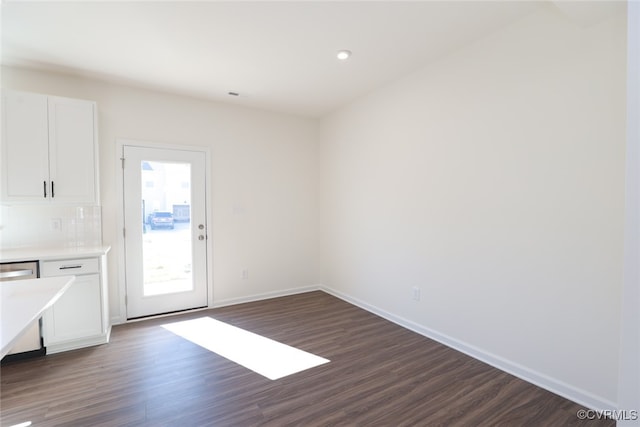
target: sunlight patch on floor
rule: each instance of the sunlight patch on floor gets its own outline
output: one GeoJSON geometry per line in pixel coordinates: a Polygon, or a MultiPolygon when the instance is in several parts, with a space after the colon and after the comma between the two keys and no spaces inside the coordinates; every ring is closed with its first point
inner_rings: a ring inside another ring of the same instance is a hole
{"type": "Polygon", "coordinates": [[[329,360],[295,348],[242,329],[208,317],[199,318],[162,325],[162,327],[196,344],[270,379],[274,380],[317,366],[330,362],[329,360]]]}

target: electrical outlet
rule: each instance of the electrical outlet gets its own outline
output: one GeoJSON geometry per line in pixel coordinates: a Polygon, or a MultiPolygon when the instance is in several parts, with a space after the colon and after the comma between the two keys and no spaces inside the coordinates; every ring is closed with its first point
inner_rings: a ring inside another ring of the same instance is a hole
{"type": "Polygon", "coordinates": [[[419,301],[421,297],[421,291],[419,287],[415,286],[413,287],[412,288],[412,299],[416,301],[419,301]]]}
{"type": "Polygon", "coordinates": [[[52,231],[61,231],[62,227],[62,220],[59,218],[52,218],[50,221],[50,227],[52,231]]]}

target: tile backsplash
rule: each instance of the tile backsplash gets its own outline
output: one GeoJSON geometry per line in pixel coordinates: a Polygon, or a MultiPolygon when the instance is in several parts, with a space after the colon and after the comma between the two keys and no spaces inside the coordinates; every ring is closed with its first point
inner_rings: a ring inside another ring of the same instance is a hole
{"type": "Polygon", "coordinates": [[[102,241],[101,212],[100,206],[54,206],[32,205],[0,205],[0,249],[13,249],[37,247],[85,247],[101,245],[102,241]]]}

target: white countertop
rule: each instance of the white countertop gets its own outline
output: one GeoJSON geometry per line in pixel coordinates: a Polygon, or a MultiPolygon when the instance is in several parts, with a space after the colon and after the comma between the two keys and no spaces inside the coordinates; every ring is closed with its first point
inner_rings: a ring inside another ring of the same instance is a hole
{"type": "Polygon", "coordinates": [[[42,260],[40,261],[62,259],[91,257],[104,255],[110,250],[111,246],[92,246],[90,247],[51,248],[30,248],[8,249],[0,250],[0,263],[8,262],[31,261],[42,260]]]}
{"type": "Polygon", "coordinates": [[[64,293],[75,280],[75,276],[60,276],[48,278],[7,281],[0,283],[0,334],[1,354],[0,358],[5,356],[10,351],[14,344],[31,324],[39,318],[45,310],[55,303],[60,296],[64,293]]]}

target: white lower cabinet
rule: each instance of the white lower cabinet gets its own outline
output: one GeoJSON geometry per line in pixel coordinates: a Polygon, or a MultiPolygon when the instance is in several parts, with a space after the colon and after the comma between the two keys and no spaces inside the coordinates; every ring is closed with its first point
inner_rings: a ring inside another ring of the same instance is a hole
{"type": "Polygon", "coordinates": [[[52,307],[45,311],[43,315],[43,337],[48,354],[101,344],[108,343],[110,329],[107,316],[106,271],[106,256],[89,258],[48,261],[40,262],[40,277],[47,277],[69,275],[75,275],[76,279],[69,288],[52,307]]]}

